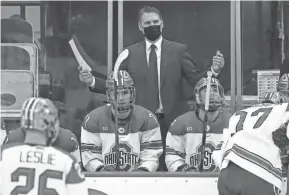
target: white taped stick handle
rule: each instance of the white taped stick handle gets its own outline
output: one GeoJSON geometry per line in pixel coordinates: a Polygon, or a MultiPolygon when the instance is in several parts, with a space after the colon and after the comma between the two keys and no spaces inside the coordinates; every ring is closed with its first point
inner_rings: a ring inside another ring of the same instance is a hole
{"type": "Polygon", "coordinates": [[[207,86],[206,91],[205,106],[205,111],[208,111],[209,107],[209,100],[210,96],[211,84],[212,73],[213,72],[209,71],[207,73],[207,86]]]}
{"type": "Polygon", "coordinates": [[[79,65],[84,69],[89,71],[93,70],[91,68],[86,62],[83,58],[78,50],[76,45],[73,39],[72,38],[69,42],[70,46],[72,50],[79,65]]]}

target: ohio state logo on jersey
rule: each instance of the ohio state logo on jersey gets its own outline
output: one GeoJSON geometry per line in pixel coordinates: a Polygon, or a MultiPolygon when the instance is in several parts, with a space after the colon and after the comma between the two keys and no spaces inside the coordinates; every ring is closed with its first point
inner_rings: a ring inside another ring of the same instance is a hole
{"type": "MultiPolygon", "coordinates": [[[[204,157],[204,159],[203,164],[204,162],[203,171],[206,172],[212,172],[217,171],[217,168],[214,162],[213,161],[212,155],[213,151],[218,147],[211,142],[207,142],[205,146],[204,157]]],[[[201,144],[197,146],[197,153],[191,154],[189,160],[190,160],[190,164],[198,169],[200,164],[201,158],[201,148],[202,144],[201,144]]]]}
{"type": "MultiPolygon", "coordinates": [[[[132,147],[128,144],[120,143],[119,146],[119,156],[118,160],[119,160],[120,169],[123,171],[129,171],[133,169],[134,167],[138,162],[138,154],[134,153],[132,153],[132,147]]],[[[105,155],[104,158],[104,164],[107,165],[115,165],[117,161],[116,156],[116,147],[117,146],[113,145],[110,150],[111,152],[105,155]]]]}

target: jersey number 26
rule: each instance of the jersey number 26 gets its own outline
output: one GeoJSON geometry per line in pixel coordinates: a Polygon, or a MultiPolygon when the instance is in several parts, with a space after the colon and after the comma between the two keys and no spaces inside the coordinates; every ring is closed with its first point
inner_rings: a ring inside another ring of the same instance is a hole
{"type": "MultiPolygon", "coordinates": [[[[11,195],[26,194],[27,194],[34,188],[35,182],[35,168],[29,168],[21,167],[17,169],[11,174],[11,181],[14,182],[19,182],[20,176],[25,176],[26,178],[26,185],[24,186],[17,186],[12,190],[11,195]]],[[[39,195],[41,194],[54,195],[58,195],[57,191],[55,189],[47,188],[47,179],[50,178],[57,179],[61,180],[63,177],[63,172],[52,170],[46,170],[39,176],[38,193],[39,195]]]]}

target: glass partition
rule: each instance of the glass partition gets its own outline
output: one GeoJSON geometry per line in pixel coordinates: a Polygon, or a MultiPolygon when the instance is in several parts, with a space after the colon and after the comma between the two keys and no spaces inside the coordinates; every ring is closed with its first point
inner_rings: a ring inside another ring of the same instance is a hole
{"type": "Polygon", "coordinates": [[[20,14],[20,4],[18,7],[17,5],[13,6],[4,6],[6,5],[2,6],[1,4],[1,19],[4,18],[8,18],[14,16],[18,16],[16,15],[20,16],[21,12],[20,14]]]}
{"type": "Polygon", "coordinates": [[[72,34],[76,35],[81,45],[86,53],[91,59],[91,69],[106,76],[107,68],[107,2],[103,1],[90,2],[72,1],[63,2],[53,1],[48,3],[47,8],[45,39],[46,61],[46,67],[42,73],[49,75],[50,82],[50,93],[46,94],[48,90],[42,90],[42,96],[48,95],[53,100],[62,102],[68,110],[65,115],[61,118],[61,123],[63,127],[72,130],[77,137],[80,138],[80,126],[86,114],[91,110],[104,104],[105,96],[99,94],[91,93],[88,89],[79,79],[78,64],[68,43],[72,34]]]}
{"type": "MultiPolygon", "coordinates": [[[[72,130],[79,139],[80,136],[80,125],[86,114],[93,109],[105,104],[106,96],[90,92],[86,86],[79,80],[78,71],[78,64],[68,43],[72,35],[76,35],[84,51],[90,59],[89,63],[94,71],[106,76],[107,72],[108,56],[113,56],[108,53],[108,1],[50,1],[48,2],[41,2],[30,4],[21,3],[21,4],[5,2],[6,4],[1,7],[1,14],[2,18],[8,18],[14,15],[22,15],[33,27],[34,39],[33,43],[38,47],[39,63],[39,96],[52,99],[61,107],[68,109],[61,116],[61,127],[72,130]]],[[[5,47],[1,52],[1,69],[27,69],[29,66],[29,56],[27,52],[21,48],[11,47],[5,47]]]]}
{"type": "Polygon", "coordinates": [[[23,48],[10,45],[12,46],[1,46],[1,69],[4,70],[14,70],[18,69],[23,70],[29,70],[30,68],[30,55],[28,51],[23,48]]]}
{"type": "Polygon", "coordinates": [[[243,93],[242,108],[247,107],[261,100],[265,92],[273,91],[276,90],[276,82],[279,78],[280,69],[283,66],[288,66],[288,47],[288,30],[286,35],[286,26],[288,28],[288,11],[284,10],[288,4],[287,2],[271,1],[241,1],[241,22],[242,48],[241,52],[242,58],[242,95],[243,93]]]}
{"type": "Polygon", "coordinates": [[[35,40],[37,47],[42,47],[40,46],[41,30],[41,6],[39,5],[37,6],[25,6],[25,11],[26,17],[25,17],[27,21],[29,21],[32,25],[34,30],[34,34],[35,40]]]}
{"type": "MultiPolygon", "coordinates": [[[[220,80],[225,90],[227,96],[227,105],[230,106],[230,82],[231,84],[230,72],[230,2],[208,2],[194,1],[190,2],[182,1],[169,1],[164,2],[160,1],[156,2],[146,1],[123,1],[123,46],[125,47],[143,40],[142,34],[138,29],[138,11],[146,5],[153,6],[159,9],[162,15],[164,22],[163,37],[169,40],[186,44],[197,66],[202,70],[206,70],[211,64],[212,58],[216,53],[219,49],[224,55],[226,63],[221,75],[220,80]]],[[[193,99],[193,87],[192,89],[184,79],[183,86],[185,95],[190,103],[193,99]]]]}

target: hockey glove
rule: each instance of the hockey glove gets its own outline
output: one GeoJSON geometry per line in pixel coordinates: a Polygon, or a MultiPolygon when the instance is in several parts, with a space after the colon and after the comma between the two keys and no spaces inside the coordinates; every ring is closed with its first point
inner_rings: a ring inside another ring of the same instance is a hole
{"type": "Polygon", "coordinates": [[[187,165],[189,164],[184,164],[180,166],[179,166],[176,171],[177,172],[197,172],[198,170],[193,166],[187,165]]]}
{"type": "Polygon", "coordinates": [[[278,148],[279,146],[279,148],[283,154],[288,153],[286,152],[285,151],[286,146],[289,146],[289,139],[288,139],[286,134],[287,130],[287,125],[282,125],[282,126],[273,132],[272,133],[272,138],[274,142],[274,143],[278,148]]]}
{"type": "Polygon", "coordinates": [[[282,150],[281,151],[281,162],[285,169],[286,170],[288,169],[289,161],[289,146],[287,146],[282,150]]]}
{"type": "Polygon", "coordinates": [[[98,172],[116,172],[117,170],[116,169],[116,165],[106,165],[108,166],[103,165],[97,169],[95,170],[98,172]]]}
{"type": "Polygon", "coordinates": [[[143,167],[140,167],[133,169],[132,172],[150,172],[147,168],[143,167]]]}

